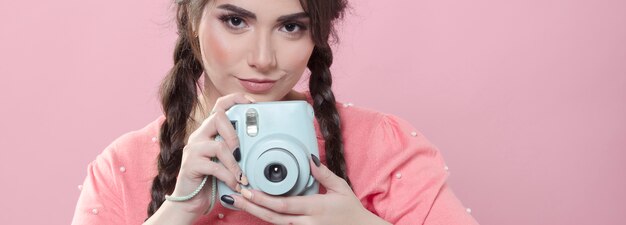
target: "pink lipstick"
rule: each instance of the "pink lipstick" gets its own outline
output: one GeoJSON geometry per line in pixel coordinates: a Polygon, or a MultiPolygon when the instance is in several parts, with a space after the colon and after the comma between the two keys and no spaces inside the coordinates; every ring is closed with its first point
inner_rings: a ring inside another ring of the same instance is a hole
{"type": "Polygon", "coordinates": [[[250,80],[239,79],[241,85],[250,92],[253,93],[263,93],[269,91],[274,85],[276,81],[268,80],[264,80],[248,79],[250,80]]]}

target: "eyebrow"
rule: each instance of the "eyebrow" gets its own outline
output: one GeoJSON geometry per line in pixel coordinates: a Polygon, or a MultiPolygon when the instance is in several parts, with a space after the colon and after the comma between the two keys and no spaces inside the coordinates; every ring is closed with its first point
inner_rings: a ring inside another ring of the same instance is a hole
{"type": "Polygon", "coordinates": [[[249,11],[234,5],[230,4],[224,4],[217,7],[218,8],[234,12],[248,18],[256,19],[256,15],[253,13],[249,11]]]}
{"type": "Polygon", "coordinates": [[[282,22],[295,20],[303,18],[309,18],[308,14],[305,12],[299,12],[301,13],[297,13],[286,15],[280,16],[277,20],[277,22],[282,22]]]}
{"type": "MultiPolygon", "coordinates": [[[[240,7],[230,4],[223,4],[217,7],[218,8],[234,12],[235,13],[239,14],[244,17],[249,18],[256,20],[257,18],[255,14],[254,13],[240,7]]],[[[277,20],[277,22],[281,22],[300,19],[303,18],[309,18],[308,14],[305,12],[300,12],[298,13],[291,14],[280,16],[277,20]]]]}

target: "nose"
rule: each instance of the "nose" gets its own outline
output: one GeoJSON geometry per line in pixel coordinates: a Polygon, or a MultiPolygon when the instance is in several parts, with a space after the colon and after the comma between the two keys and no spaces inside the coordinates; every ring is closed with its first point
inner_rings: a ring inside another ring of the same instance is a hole
{"type": "Polygon", "coordinates": [[[247,62],[249,66],[254,68],[260,72],[267,72],[275,68],[277,63],[276,58],[275,50],[272,43],[271,38],[268,36],[270,35],[260,34],[264,32],[260,32],[257,36],[253,43],[253,47],[249,54],[247,62]]]}

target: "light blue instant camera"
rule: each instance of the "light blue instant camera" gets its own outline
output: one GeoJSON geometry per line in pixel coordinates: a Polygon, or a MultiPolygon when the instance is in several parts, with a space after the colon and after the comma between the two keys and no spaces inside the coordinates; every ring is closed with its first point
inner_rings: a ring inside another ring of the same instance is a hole
{"type": "MultiPolygon", "coordinates": [[[[310,195],[318,193],[318,184],[310,173],[309,158],[312,153],[319,158],[319,153],[314,125],[314,112],[311,106],[305,101],[279,101],[277,102],[264,102],[249,104],[238,104],[231,107],[226,114],[235,128],[240,142],[241,159],[239,164],[243,172],[248,177],[249,185],[244,188],[260,190],[270,195],[281,196],[310,195]]],[[[238,194],[224,183],[218,180],[217,187],[218,196],[238,194]]],[[[223,206],[232,209],[236,209],[225,202],[219,200],[223,206]]]]}

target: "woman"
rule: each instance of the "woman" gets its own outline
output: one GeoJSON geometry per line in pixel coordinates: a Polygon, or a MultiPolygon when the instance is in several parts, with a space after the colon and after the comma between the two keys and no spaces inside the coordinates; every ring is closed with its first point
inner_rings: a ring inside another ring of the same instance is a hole
{"type": "Polygon", "coordinates": [[[164,115],[143,129],[125,134],[108,147],[89,167],[72,224],[212,224],[216,223],[245,224],[478,224],[465,210],[445,183],[447,176],[444,162],[438,150],[404,120],[388,115],[337,103],[331,89],[331,74],[332,54],[329,42],[332,38],[334,22],[342,17],[346,2],[342,0],[184,0],[177,2],[177,20],[179,36],[174,54],[176,63],[162,84],[161,93],[164,115]],[[313,106],[316,118],[315,124],[321,158],[311,157],[311,172],[323,188],[320,194],[308,196],[278,197],[243,188],[248,181],[236,162],[240,155],[238,138],[224,112],[235,104],[280,100],[306,100],[313,106]],[[222,181],[242,195],[217,196],[240,211],[227,209],[218,204],[211,208],[211,186],[198,189],[207,174],[222,181]],[[308,67],[311,73],[308,92],[300,93],[292,89],[308,67]],[[197,190],[199,194],[185,200],[175,200],[197,190]],[[224,138],[223,143],[213,140],[217,134],[224,138]],[[217,157],[224,165],[212,162],[211,157],[217,157]]]}

